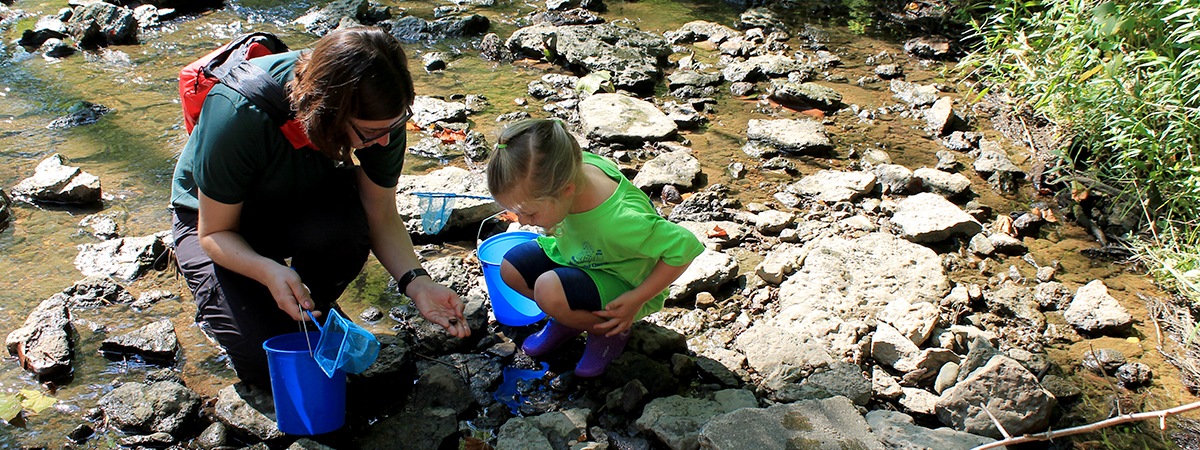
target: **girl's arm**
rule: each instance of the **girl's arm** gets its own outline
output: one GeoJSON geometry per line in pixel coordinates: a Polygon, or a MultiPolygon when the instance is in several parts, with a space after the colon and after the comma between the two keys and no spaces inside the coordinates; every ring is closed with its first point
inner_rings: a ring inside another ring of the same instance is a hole
{"type": "MultiPolygon", "coordinates": [[[[300,311],[300,304],[306,309],[312,310],[313,304],[308,291],[295,271],[255,252],[238,232],[240,224],[240,215],[243,203],[225,204],[212,199],[199,192],[198,236],[201,247],[216,264],[259,282],[268,288],[277,306],[295,320],[309,320],[307,316],[300,311]]],[[[320,311],[314,311],[314,316],[320,316],[320,311]]]]}
{"type": "Polygon", "coordinates": [[[612,336],[629,329],[636,317],[638,312],[644,304],[669,287],[677,278],[683,274],[690,265],[691,261],[681,266],[672,266],[660,259],[645,280],[633,289],[621,295],[608,304],[605,309],[594,313],[598,316],[611,319],[594,326],[598,329],[607,330],[606,336],[612,336]]]}
{"type": "MultiPolygon", "coordinates": [[[[378,186],[359,168],[357,174],[360,198],[367,215],[372,252],[385,268],[394,278],[399,279],[409,271],[420,267],[411,239],[398,214],[394,189],[378,186]]],[[[464,306],[453,291],[435,282],[427,276],[419,276],[408,285],[404,294],[410,297],[420,312],[426,319],[443,327],[451,334],[457,337],[466,337],[471,333],[463,314],[464,306]]]]}

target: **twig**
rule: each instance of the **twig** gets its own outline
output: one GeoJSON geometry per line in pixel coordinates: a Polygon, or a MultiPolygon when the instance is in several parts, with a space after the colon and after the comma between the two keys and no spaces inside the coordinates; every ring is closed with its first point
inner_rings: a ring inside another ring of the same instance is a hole
{"type": "Polygon", "coordinates": [[[1022,443],[1051,440],[1059,437],[1094,431],[1123,423],[1154,418],[1158,418],[1160,429],[1165,429],[1165,418],[1170,415],[1182,413],[1200,408],[1200,402],[1195,402],[1190,404],[1178,406],[1171,409],[1124,415],[1085,425],[1059,430],[1053,430],[1042,433],[1007,438],[987,444],[975,447],[970,450],[983,450],[1022,443]]]}
{"type": "Polygon", "coordinates": [[[985,404],[980,403],[980,407],[988,416],[993,422],[996,427],[1004,437],[1006,439],[1011,439],[1011,436],[998,420],[990,411],[985,404]]]}

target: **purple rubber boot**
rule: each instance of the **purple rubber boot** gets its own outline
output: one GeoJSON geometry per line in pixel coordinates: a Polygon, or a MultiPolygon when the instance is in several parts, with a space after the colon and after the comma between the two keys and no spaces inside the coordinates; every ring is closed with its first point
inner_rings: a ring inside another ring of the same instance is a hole
{"type": "Polygon", "coordinates": [[[594,377],[603,374],[609,363],[622,354],[631,334],[630,330],[626,330],[614,336],[608,337],[601,333],[589,334],[584,354],[574,371],[577,377],[594,377]]]}
{"type": "Polygon", "coordinates": [[[584,331],[563,325],[551,318],[547,325],[540,331],[526,338],[522,345],[522,349],[528,356],[540,356],[553,350],[569,340],[580,335],[584,331]]]}

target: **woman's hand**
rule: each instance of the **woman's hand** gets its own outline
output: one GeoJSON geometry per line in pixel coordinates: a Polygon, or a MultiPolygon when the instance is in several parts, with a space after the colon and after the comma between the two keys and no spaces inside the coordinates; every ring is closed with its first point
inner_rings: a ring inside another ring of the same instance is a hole
{"type": "Polygon", "coordinates": [[[595,315],[610,319],[594,326],[600,330],[609,330],[604,334],[607,336],[613,336],[631,328],[632,324],[641,308],[647,300],[641,299],[636,292],[631,290],[619,296],[607,305],[604,310],[594,312],[595,315]]]}
{"type": "MultiPolygon", "coordinates": [[[[307,321],[311,319],[300,309],[312,310],[314,306],[308,288],[303,283],[297,273],[289,267],[274,262],[274,266],[267,269],[268,280],[265,284],[270,291],[278,307],[296,321],[307,321]]],[[[321,311],[313,311],[313,317],[321,317],[321,311]]]]}
{"type": "Polygon", "coordinates": [[[463,339],[471,334],[463,314],[464,306],[454,291],[433,281],[425,276],[421,276],[411,282],[407,289],[406,295],[413,299],[415,305],[424,318],[445,328],[450,334],[463,339]]]}

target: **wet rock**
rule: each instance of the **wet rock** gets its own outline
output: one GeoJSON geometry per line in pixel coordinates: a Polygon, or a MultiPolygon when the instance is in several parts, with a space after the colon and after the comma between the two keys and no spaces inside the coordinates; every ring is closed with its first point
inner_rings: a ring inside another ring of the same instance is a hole
{"type": "Polygon", "coordinates": [[[368,306],[359,316],[360,319],[367,322],[375,322],[382,319],[384,316],[383,312],[376,306],[368,306]]]}
{"type": "Polygon", "coordinates": [[[335,450],[334,448],[322,444],[307,438],[298,439],[288,446],[286,450],[335,450]]]}
{"type": "Polygon", "coordinates": [[[238,386],[230,385],[220,390],[214,409],[214,414],[218,420],[239,434],[260,441],[270,440],[284,436],[282,432],[278,430],[274,418],[274,410],[269,410],[271,416],[269,417],[247,401],[247,397],[254,401],[253,395],[248,392],[244,393],[239,391],[238,386]]]}
{"type": "Polygon", "coordinates": [[[503,62],[511,61],[513,58],[512,54],[504,44],[504,42],[496,33],[487,33],[481,40],[478,46],[481,58],[488,61],[503,62]]]}
{"type": "Polygon", "coordinates": [[[82,307],[95,307],[110,304],[128,304],[134,301],[133,296],[121,286],[107,276],[93,275],[76,282],[71,286],[63,290],[63,294],[68,298],[68,306],[73,308],[82,307]]]}
{"type": "Polygon", "coordinates": [[[124,437],[119,440],[121,447],[136,447],[141,448],[152,447],[165,447],[175,442],[175,438],[171,434],[163,432],[157,432],[147,435],[139,435],[124,437]]]}
{"type": "Polygon", "coordinates": [[[631,412],[638,408],[648,392],[639,380],[633,380],[622,387],[609,392],[605,403],[608,409],[614,411],[623,411],[627,413],[631,412]]]}
{"type": "Polygon", "coordinates": [[[101,240],[108,240],[119,236],[119,227],[113,214],[92,214],[82,218],[78,224],[81,228],[89,228],[90,232],[81,230],[81,233],[89,233],[93,236],[101,240]]]}
{"type": "Polygon", "coordinates": [[[683,86],[705,87],[720,84],[723,80],[721,73],[712,73],[695,70],[689,70],[681,69],[675,71],[667,77],[668,85],[670,89],[674,89],[683,86]]]}
{"type": "Polygon", "coordinates": [[[913,172],[904,166],[891,164],[882,164],[874,167],[873,172],[876,176],[877,187],[880,187],[883,194],[897,194],[906,193],[917,189],[920,185],[920,180],[914,178],[913,172]]]}
{"type": "Polygon", "coordinates": [[[1083,357],[1081,362],[1084,367],[1096,374],[1113,374],[1120,367],[1126,364],[1126,357],[1119,350],[1104,348],[1091,348],[1084,351],[1083,357]]]}
{"type": "Polygon", "coordinates": [[[835,111],[841,107],[842,95],[833,89],[816,83],[796,83],[784,81],[773,81],[770,86],[768,92],[772,99],[785,104],[801,104],[827,111],[835,111]]]}
{"type": "Polygon", "coordinates": [[[776,326],[764,324],[756,324],[736,337],[737,348],[746,356],[746,363],[763,377],[762,386],[772,390],[780,390],[788,383],[798,382],[818,371],[829,367],[834,361],[826,350],[819,344],[806,339],[801,335],[776,326]]]}
{"type": "Polygon", "coordinates": [[[579,116],[583,130],[589,138],[609,142],[642,143],[648,141],[662,141],[674,136],[678,128],[675,122],[652,104],[643,100],[622,95],[621,94],[594,94],[579,103],[579,116]]]}
{"type": "Polygon", "coordinates": [[[938,309],[934,304],[927,302],[912,303],[904,299],[899,299],[889,302],[879,313],[877,318],[891,325],[914,344],[918,346],[923,345],[930,336],[938,318],[938,309]]]}
{"type": "Polygon", "coordinates": [[[109,423],[124,431],[147,433],[163,432],[173,434],[179,430],[193,417],[200,402],[200,396],[186,387],[172,381],[160,381],[148,385],[135,382],[125,383],[104,395],[97,404],[102,408],[109,423]]]}
{"type": "Polygon", "coordinates": [[[892,218],[892,222],[901,227],[903,237],[914,242],[922,243],[937,242],[955,236],[970,236],[982,231],[982,225],[976,220],[957,206],[940,196],[928,192],[908,197],[900,202],[897,210],[892,218]]]}
{"type": "Polygon", "coordinates": [[[698,441],[702,448],[715,450],[754,449],[847,448],[870,450],[884,450],[883,446],[850,400],[842,397],[820,400],[806,400],[789,404],[779,404],[766,408],[743,408],[714,418],[700,430],[698,441]]]}
{"type": "Polygon", "coordinates": [[[193,442],[200,448],[206,450],[212,450],[218,447],[226,446],[227,436],[226,426],[220,421],[211,423],[193,442]]]}
{"type": "Polygon", "coordinates": [[[797,195],[808,197],[814,200],[829,203],[834,203],[844,201],[851,201],[870,192],[875,186],[876,178],[874,174],[863,172],[842,172],[830,170],[823,170],[803,178],[797,182],[787,186],[786,190],[797,195]]]}
{"type": "Polygon", "coordinates": [[[729,88],[732,95],[736,97],[745,97],[750,95],[755,91],[755,87],[754,83],[746,82],[732,82],[729,88]]]}
{"type": "Polygon", "coordinates": [[[686,190],[690,190],[701,171],[700,162],[694,157],[690,151],[676,151],[662,154],[643,164],[637,175],[633,178],[632,183],[639,188],[651,192],[661,189],[664,185],[669,185],[686,190]]]}
{"type": "Polygon", "coordinates": [[[143,29],[155,26],[160,23],[160,10],[153,5],[143,4],[133,9],[133,14],[138,24],[139,28],[143,29]]]}
{"type": "Polygon", "coordinates": [[[903,70],[901,66],[897,64],[884,64],[878,66],[874,69],[874,73],[882,79],[886,80],[903,77],[903,70]]]}
{"type": "Polygon", "coordinates": [[[927,124],[927,129],[939,137],[951,131],[955,123],[959,120],[953,109],[954,101],[951,97],[943,97],[935,101],[932,107],[924,113],[927,124]]]}
{"type": "Polygon", "coordinates": [[[915,424],[914,420],[911,416],[898,412],[881,409],[872,411],[866,414],[865,419],[871,428],[886,448],[902,450],[930,449],[947,450],[968,450],[994,441],[986,437],[958,431],[948,428],[929,429],[915,424]]]}
{"type": "Polygon", "coordinates": [[[369,5],[368,0],[335,0],[323,6],[310,8],[304,15],[293,21],[293,24],[301,25],[306,31],[317,36],[323,36],[340,27],[349,27],[361,25],[366,22],[369,5]]]}
{"type": "Polygon", "coordinates": [[[142,292],[134,302],[129,305],[136,310],[145,310],[164,300],[176,297],[175,294],[170,291],[164,290],[152,290],[142,292]]]}
{"type": "Polygon", "coordinates": [[[979,155],[973,165],[974,169],[983,176],[992,174],[996,172],[1005,172],[1013,174],[1023,174],[1024,172],[1011,161],[1001,147],[996,143],[992,141],[982,140],[980,144],[981,150],[979,155]]]}
{"type": "Polygon", "coordinates": [[[11,215],[12,204],[12,200],[6,191],[0,188],[0,230],[4,230],[11,215]]]}
{"type": "Polygon", "coordinates": [[[921,85],[900,80],[894,79],[890,83],[890,89],[893,93],[893,97],[905,102],[913,106],[922,106],[934,104],[938,97],[938,92],[935,86],[929,85],[921,85]]]}
{"type": "Polygon", "coordinates": [[[1035,297],[1042,309],[1055,310],[1065,310],[1069,305],[1072,299],[1073,295],[1071,290],[1061,283],[1052,281],[1040,283],[1035,289],[1035,297]]]}
{"type": "Polygon", "coordinates": [[[714,401],[675,395],[673,396],[655,399],[645,406],[641,415],[636,422],[638,429],[654,436],[672,450],[691,450],[699,447],[698,436],[702,427],[714,417],[726,413],[722,405],[714,401]]]}
{"type": "Polygon", "coordinates": [[[936,406],[936,413],[941,422],[958,430],[999,439],[1003,437],[982,407],[986,407],[1011,435],[1020,435],[1045,429],[1049,424],[1049,418],[1055,404],[1055,398],[1040,386],[1035,376],[1017,362],[1005,356],[994,356],[982,367],[972,372],[963,380],[943,393],[936,406]]]}
{"type": "Polygon", "coordinates": [[[488,31],[490,22],[486,17],[478,14],[470,14],[472,15],[441,18],[433,21],[427,21],[421,18],[412,16],[405,16],[380,24],[383,25],[390,25],[390,33],[399,40],[403,42],[414,42],[480,35],[488,31]]]}
{"type": "Polygon", "coordinates": [[[77,426],[68,434],[67,438],[76,443],[83,443],[94,434],[94,429],[89,425],[85,423],[77,426]]]}
{"type": "Polygon", "coordinates": [[[966,192],[970,189],[971,183],[970,179],[960,174],[949,173],[934,169],[925,168],[921,168],[913,171],[913,176],[920,180],[922,185],[934,193],[949,198],[954,198],[966,192]]]}
{"type": "Polygon", "coordinates": [[[1077,290],[1071,304],[1063,314],[1064,319],[1077,329],[1091,333],[1121,333],[1129,329],[1132,323],[1132,317],[1120,303],[1108,293],[1108,289],[1101,280],[1094,280],[1077,290]]]}
{"type": "Polygon", "coordinates": [[[708,121],[706,117],[696,110],[694,106],[688,103],[678,104],[674,102],[665,102],[663,105],[663,111],[667,114],[668,118],[675,122],[680,129],[690,129],[695,128],[708,121]]]}
{"type": "Polygon", "coordinates": [[[752,157],[760,157],[777,153],[798,154],[805,154],[826,151],[832,148],[832,144],[825,132],[824,125],[817,121],[809,119],[777,119],[773,120],[751,119],[748,122],[747,136],[750,141],[742,148],[743,152],[752,157]]]}
{"type": "Polygon", "coordinates": [[[570,441],[586,441],[587,426],[591,413],[589,409],[576,408],[542,414],[531,418],[533,425],[537,427],[553,448],[567,448],[570,441]]]}
{"type": "Polygon", "coordinates": [[[699,20],[686,23],[677,29],[664,32],[664,36],[668,41],[672,45],[702,41],[708,41],[714,44],[718,44],[732,37],[739,36],[743,33],[726,26],[717,23],[699,20]]]}
{"type": "MultiPolygon", "coordinates": [[[[1022,286],[1007,286],[985,295],[986,303],[989,311],[999,315],[1015,318],[1019,324],[1030,327],[1039,331],[1044,330],[1046,325],[1046,319],[1040,311],[1039,305],[1032,291],[1022,286]]],[[[1009,325],[1014,324],[1009,321],[1009,325]]]]}
{"type": "Polygon", "coordinates": [[[426,210],[440,210],[444,207],[452,209],[446,218],[445,227],[451,228],[479,222],[503,210],[490,197],[486,184],[486,180],[482,174],[455,167],[445,167],[422,175],[401,175],[398,180],[396,201],[399,214],[409,232],[415,234],[426,234],[421,222],[426,210]],[[459,195],[459,197],[445,199],[420,197],[411,193],[446,193],[459,195]],[[446,205],[441,202],[452,202],[446,205]]]}
{"type": "MultiPolygon", "coordinates": [[[[371,426],[366,433],[355,440],[361,448],[385,448],[401,450],[413,450],[437,448],[445,438],[458,433],[458,423],[453,409],[441,407],[429,409],[407,409],[400,413],[378,421],[371,426]]],[[[547,447],[538,447],[531,444],[514,447],[499,447],[503,448],[550,448],[547,442],[547,447]]],[[[501,427],[502,440],[506,429],[501,427]]]]}
{"type": "Polygon", "coordinates": [[[57,17],[50,16],[46,16],[39,19],[32,29],[23,30],[21,38],[17,42],[18,45],[29,48],[36,48],[42,46],[48,39],[60,39],[68,37],[66,24],[57,17]]]}
{"type": "Polygon", "coordinates": [[[488,321],[488,313],[487,302],[482,296],[472,294],[461,298],[464,304],[464,315],[474,337],[458,338],[446,332],[444,328],[427,320],[417,312],[410,310],[410,315],[400,321],[408,323],[412,328],[415,340],[419,345],[417,351],[424,353],[451,353],[465,349],[477,339],[478,333],[486,328],[488,321]]]}
{"type": "Polygon", "coordinates": [[[544,100],[548,102],[555,102],[569,99],[573,99],[578,96],[578,92],[575,88],[580,78],[572,76],[560,74],[545,74],[538,80],[533,81],[528,84],[527,91],[530,96],[535,98],[544,100]]]}
{"type": "Polygon", "coordinates": [[[66,25],[69,33],[84,47],[94,47],[111,45],[132,44],[137,44],[138,23],[131,10],[127,8],[101,2],[88,5],[76,10],[66,25]]]}
{"type": "Polygon", "coordinates": [[[33,176],[20,181],[12,190],[13,197],[24,198],[34,201],[74,204],[93,204],[101,200],[101,184],[99,179],[77,167],[72,167],[65,165],[70,162],[57,153],[39,163],[33,176]]]}
{"type": "Polygon", "coordinates": [[[1048,371],[1051,367],[1051,363],[1048,356],[1044,353],[1035,353],[1019,348],[1011,348],[1006,351],[1007,356],[1020,363],[1032,373],[1036,375],[1040,375],[1048,371]]]}
{"type": "Polygon", "coordinates": [[[555,26],[601,24],[607,22],[603,17],[591,11],[581,8],[576,8],[564,11],[543,11],[534,13],[530,17],[530,22],[535,23],[548,23],[555,26]]]}
{"type": "Polygon", "coordinates": [[[730,198],[730,191],[728,187],[721,184],[714,184],[684,200],[670,212],[669,220],[677,223],[687,221],[702,222],[728,220],[733,216],[732,209],[737,207],[738,203],[736,199],[730,198]]]}
{"type": "Polygon", "coordinates": [[[530,450],[554,450],[546,437],[534,423],[532,418],[517,417],[506,421],[499,431],[497,439],[497,448],[525,449],[530,450]]]}
{"type": "MultiPolygon", "coordinates": [[[[557,27],[557,39],[553,39],[555,52],[569,63],[584,67],[591,72],[606,70],[613,74],[612,81],[618,88],[636,92],[650,91],[661,74],[661,70],[655,63],[671,53],[670,46],[663,38],[652,34],[612,24],[557,27]]],[[[509,47],[512,48],[513,37],[509,39],[509,47]]]]}
{"type": "Polygon", "coordinates": [[[421,374],[416,383],[411,404],[412,409],[422,409],[451,408],[456,414],[460,414],[474,404],[474,396],[459,371],[442,364],[433,364],[421,374]]]}
{"type": "Polygon", "coordinates": [[[1022,254],[1027,250],[1023,242],[1015,237],[1002,233],[993,233],[987,236],[989,241],[994,248],[996,252],[1011,254],[1022,254]]]}
{"type": "Polygon", "coordinates": [[[170,232],[165,231],[149,236],[114,239],[98,243],[89,243],[78,245],[79,252],[74,261],[75,267],[86,276],[112,277],[120,281],[130,282],[136,279],[156,265],[166,250],[167,244],[164,239],[170,238],[170,232]]]}
{"type": "Polygon", "coordinates": [[[423,68],[428,72],[440,71],[446,69],[448,64],[449,56],[446,52],[429,52],[422,55],[421,59],[423,68]]]}
{"type": "Polygon", "coordinates": [[[61,293],[54,295],[40,303],[29,315],[22,326],[7,335],[6,344],[9,355],[16,357],[24,369],[33,373],[40,379],[51,379],[70,373],[73,350],[73,341],[69,338],[74,332],[67,306],[69,299],[61,293]]]}
{"type": "Polygon", "coordinates": [[[423,128],[429,127],[436,122],[462,122],[466,120],[468,107],[463,102],[449,102],[436,98],[428,96],[419,96],[414,99],[412,106],[413,115],[412,122],[423,128]]]}
{"type": "Polygon", "coordinates": [[[946,56],[950,53],[951,49],[950,41],[945,36],[933,35],[931,36],[921,36],[910,39],[904,43],[904,48],[905,52],[915,57],[929,59],[946,56]]]}
{"type": "Polygon", "coordinates": [[[100,352],[110,359],[117,359],[130,355],[136,355],[151,363],[170,366],[174,365],[176,356],[180,351],[180,347],[173,323],[168,319],[163,319],[140,328],[130,333],[106,338],[100,345],[100,352]]]}
{"type": "Polygon", "coordinates": [[[685,272],[678,277],[668,288],[667,302],[672,302],[687,298],[701,291],[713,290],[730,281],[737,276],[738,268],[736,259],[725,253],[705,249],[701,254],[694,259],[685,272]]]}
{"type": "MultiPolygon", "coordinates": [[[[779,14],[769,8],[761,7],[757,7],[748,9],[741,13],[738,20],[734,23],[734,27],[740,30],[748,30],[756,28],[760,28],[764,33],[769,33],[777,30],[786,32],[790,32],[790,28],[779,14]]],[[[816,36],[822,42],[827,41],[829,36],[820,37],[824,30],[808,33],[805,37],[816,36]]],[[[810,24],[805,24],[805,30],[809,30],[810,24]]],[[[743,6],[750,6],[749,2],[743,6]]],[[[814,26],[812,29],[817,30],[814,26]]]]}
{"type": "Polygon", "coordinates": [[[1054,395],[1057,400],[1066,400],[1077,396],[1083,392],[1077,385],[1065,378],[1055,375],[1049,374],[1042,378],[1041,385],[1049,392],[1054,395]]]}

